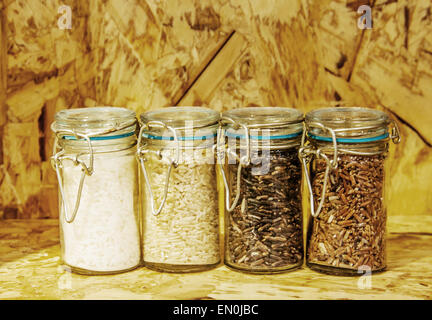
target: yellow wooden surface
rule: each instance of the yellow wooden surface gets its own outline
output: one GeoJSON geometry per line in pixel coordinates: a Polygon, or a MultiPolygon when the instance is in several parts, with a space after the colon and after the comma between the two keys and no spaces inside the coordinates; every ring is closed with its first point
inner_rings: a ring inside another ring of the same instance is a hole
{"type": "Polygon", "coordinates": [[[432,218],[428,216],[390,217],[389,225],[390,231],[388,242],[388,271],[371,277],[371,288],[365,287],[368,282],[363,282],[364,278],[330,276],[317,273],[305,268],[280,275],[251,275],[235,272],[222,266],[207,272],[191,274],[174,274],[160,273],[141,268],[131,272],[112,276],[84,276],[72,274],[63,270],[59,256],[58,229],[56,220],[9,220],[0,222],[0,299],[432,299],[432,218]]]}
{"type": "Polygon", "coordinates": [[[428,215],[432,210],[432,69],[432,6],[431,0],[360,0],[240,0],[131,0],[126,2],[115,0],[0,0],[0,157],[0,218],[54,218],[58,216],[56,177],[49,163],[53,140],[49,127],[55,113],[61,109],[101,105],[124,106],[140,112],[170,105],[204,105],[220,111],[245,106],[263,105],[296,107],[306,112],[326,103],[342,101],[346,104],[371,107],[386,111],[401,126],[402,144],[391,148],[388,215],[428,215]],[[358,6],[366,3],[372,7],[373,30],[357,29],[358,6]],[[72,8],[72,30],[58,29],[58,7],[64,3],[72,8]]]}

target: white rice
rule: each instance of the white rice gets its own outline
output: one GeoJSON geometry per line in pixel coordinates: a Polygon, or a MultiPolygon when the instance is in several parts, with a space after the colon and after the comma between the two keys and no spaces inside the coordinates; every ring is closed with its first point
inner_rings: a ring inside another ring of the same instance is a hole
{"type": "MultiPolygon", "coordinates": [[[[62,256],[65,263],[70,266],[91,271],[102,272],[112,272],[126,270],[137,266],[140,262],[140,237],[139,233],[137,165],[134,150],[122,154],[124,155],[104,156],[95,155],[93,176],[86,176],[78,213],[74,222],[69,224],[64,219],[63,205],[60,211],[60,221],[62,236],[62,256]]],[[[75,203],[81,172],[81,166],[75,166],[69,161],[64,161],[63,176],[66,198],[70,217],[75,203]]]]}

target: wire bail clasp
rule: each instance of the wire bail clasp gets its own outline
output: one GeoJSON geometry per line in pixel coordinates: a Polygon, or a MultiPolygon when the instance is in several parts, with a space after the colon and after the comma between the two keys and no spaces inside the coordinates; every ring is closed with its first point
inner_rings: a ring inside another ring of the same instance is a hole
{"type": "Polygon", "coordinates": [[[400,131],[396,121],[394,120],[391,121],[392,126],[390,138],[391,138],[394,144],[399,144],[401,141],[400,131]]]}
{"type": "Polygon", "coordinates": [[[64,210],[64,218],[67,223],[71,223],[75,220],[80,204],[85,177],[90,176],[94,173],[94,155],[93,148],[90,137],[88,135],[77,133],[72,130],[64,130],[58,131],[54,129],[55,125],[55,121],[52,126],[53,130],[56,134],[53,150],[53,155],[51,158],[51,166],[55,169],[58,181],[61,198],[61,202],[64,210]],[[74,207],[71,218],[69,216],[69,211],[66,204],[66,200],[61,171],[63,167],[62,160],[71,160],[75,166],[81,165],[81,171],[82,171],[74,207]],[[89,166],[82,160],[78,158],[86,153],[80,153],[73,156],[69,156],[65,155],[65,151],[62,147],[57,153],[59,147],[59,136],[63,137],[66,135],[74,136],[78,140],[83,139],[87,142],[89,150],[89,166]]]}
{"type": "Polygon", "coordinates": [[[338,148],[335,131],[334,130],[323,125],[320,123],[314,122],[307,125],[305,123],[302,136],[301,145],[299,152],[299,157],[302,163],[305,177],[307,184],[310,197],[311,214],[315,219],[321,211],[325,201],[325,198],[328,181],[329,179],[330,169],[337,169],[338,165],[338,148]],[[324,175],[323,187],[322,191],[321,196],[317,210],[315,212],[315,201],[311,182],[310,177],[308,164],[312,159],[312,155],[315,155],[317,159],[321,158],[325,160],[326,163],[326,167],[324,175]],[[309,145],[306,145],[306,138],[307,132],[310,127],[317,127],[325,131],[329,132],[332,138],[333,148],[333,159],[329,159],[329,158],[320,148],[316,149],[311,148],[309,145]]]}
{"type": "Polygon", "coordinates": [[[150,203],[152,214],[155,216],[159,215],[163,208],[166,202],[168,193],[170,175],[173,167],[177,168],[179,163],[180,147],[180,142],[178,138],[176,130],[172,127],[167,125],[163,122],[159,121],[150,121],[141,126],[138,139],[137,156],[145,179],[146,187],[150,197],[150,203]],[[156,209],[155,201],[148,173],[145,166],[146,159],[145,154],[149,153],[153,153],[157,155],[161,160],[163,157],[162,150],[154,151],[147,149],[145,149],[141,142],[142,142],[142,137],[145,129],[149,130],[151,125],[162,127],[172,132],[174,140],[176,144],[176,151],[175,158],[173,159],[168,158],[170,164],[167,171],[165,179],[164,194],[160,206],[156,209]]]}
{"type": "Polygon", "coordinates": [[[237,205],[240,198],[241,177],[241,173],[243,165],[249,165],[251,160],[250,153],[250,149],[249,128],[245,125],[239,124],[229,117],[224,116],[219,120],[219,124],[217,138],[217,145],[218,153],[217,162],[219,166],[222,176],[225,190],[225,207],[228,212],[232,212],[237,205]],[[246,155],[242,157],[240,157],[228,147],[226,146],[225,135],[225,131],[223,127],[223,123],[232,123],[236,129],[237,128],[241,127],[245,130],[246,142],[247,146],[246,155]],[[233,202],[231,205],[230,202],[231,196],[224,166],[223,165],[227,153],[232,156],[238,161],[237,174],[236,194],[233,202]],[[222,145],[220,144],[222,141],[222,145]]]}

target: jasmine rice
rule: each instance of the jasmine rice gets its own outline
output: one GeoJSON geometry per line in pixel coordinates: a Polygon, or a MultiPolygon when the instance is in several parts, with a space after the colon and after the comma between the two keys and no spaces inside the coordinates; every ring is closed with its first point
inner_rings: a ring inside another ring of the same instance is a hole
{"type": "MultiPolygon", "coordinates": [[[[137,199],[137,165],[134,152],[128,154],[114,157],[95,157],[94,167],[95,171],[92,176],[86,177],[81,198],[79,210],[74,221],[70,223],[63,222],[61,228],[63,236],[63,260],[69,266],[81,269],[103,272],[110,272],[129,269],[138,265],[140,261],[140,241],[138,225],[138,211],[136,207],[137,199]]],[[[81,167],[75,166],[69,161],[65,161],[63,170],[64,174],[64,187],[68,208],[73,208],[79,183],[81,167]]],[[[62,207],[60,221],[64,221],[64,211],[62,207]]]]}

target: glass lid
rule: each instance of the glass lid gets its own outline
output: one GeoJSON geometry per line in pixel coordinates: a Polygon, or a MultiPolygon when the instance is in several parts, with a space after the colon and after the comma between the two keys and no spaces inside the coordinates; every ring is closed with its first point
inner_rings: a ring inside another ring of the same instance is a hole
{"type": "Polygon", "coordinates": [[[56,132],[61,132],[62,130],[73,131],[80,134],[92,135],[103,134],[103,133],[107,134],[121,130],[134,131],[136,123],[136,115],[134,111],[125,108],[113,107],[92,107],[90,108],[81,108],[62,110],[55,115],[55,121],[53,125],[53,130],[56,132]]]}
{"type": "Polygon", "coordinates": [[[215,139],[220,116],[219,112],[205,107],[167,107],[165,108],[146,112],[141,115],[141,121],[143,125],[149,124],[143,132],[143,137],[151,140],[170,141],[174,141],[174,130],[179,141],[199,141],[206,140],[211,142],[215,139]]]}
{"type": "Polygon", "coordinates": [[[300,111],[292,108],[278,107],[248,107],[244,108],[234,109],[224,113],[223,115],[230,118],[239,124],[246,125],[253,127],[270,126],[274,126],[288,124],[292,124],[299,123],[303,121],[303,113],[300,111]]]}
{"type": "MultiPolygon", "coordinates": [[[[331,135],[329,131],[322,128],[316,124],[320,124],[328,128],[333,130],[338,138],[363,138],[367,140],[361,142],[365,142],[387,138],[388,136],[388,127],[390,120],[387,114],[381,111],[367,108],[357,107],[335,107],[330,108],[319,109],[309,112],[306,116],[305,121],[309,131],[309,136],[316,139],[327,141],[331,135]]],[[[339,139],[340,142],[344,142],[339,139]]],[[[351,142],[347,140],[346,142],[351,142]]]]}
{"type": "Polygon", "coordinates": [[[217,123],[220,116],[217,111],[203,107],[167,107],[162,109],[146,112],[141,115],[141,119],[142,123],[147,123],[151,121],[159,121],[175,129],[183,129],[192,127],[197,128],[209,126],[217,123]]]}
{"type": "Polygon", "coordinates": [[[291,139],[299,137],[303,130],[303,113],[296,109],[284,107],[248,107],[244,108],[229,110],[223,114],[226,125],[225,135],[230,138],[234,138],[245,139],[245,130],[243,126],[248,128],[250,139],[257,140],[291,139]]]}

